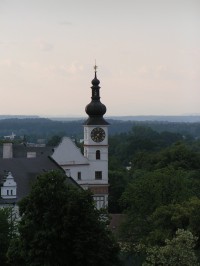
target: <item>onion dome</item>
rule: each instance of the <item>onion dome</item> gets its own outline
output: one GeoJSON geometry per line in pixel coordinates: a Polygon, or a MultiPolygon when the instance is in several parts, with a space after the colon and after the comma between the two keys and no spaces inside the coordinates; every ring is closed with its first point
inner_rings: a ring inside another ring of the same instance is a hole
{"type": "Polygon", "coordinates": [[[100,91],[100,85],[99,87],[100,82],[97,78],[97,76],[96,71],[97,67],[96,64],[94,68],[95,70],[95,76],[91,83],[92,83],[92,88],[91,86],[92,92],[91,102],[86,106],[85,110],[89,117],[85,123],[83,124],[88,125],[108,125],[109,123],[104,120],[103,116],[106,112],[106,106],[100,102],[100,94],[99,89],[100,91]]]}
{"type": "MultiPolygon", "coordinates": [[[[95,76],[91,83],[92,83],[93,86],[98,86],[100,83],[101,82],[97,79],[97,75],[95,70],[95,76]]],[[[99,88],[100,88],[100,87],[99,86],[99,88]]]]}

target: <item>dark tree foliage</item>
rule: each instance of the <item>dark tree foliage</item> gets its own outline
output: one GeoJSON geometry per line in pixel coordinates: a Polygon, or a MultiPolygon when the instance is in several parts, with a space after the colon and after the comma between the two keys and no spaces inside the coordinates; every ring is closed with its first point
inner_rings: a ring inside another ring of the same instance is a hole
{"type": "Polygon", "coordinates": [[[136,154],[133,160],[133,170],[141,169],[149,171],[160,169],[168,167],[172,167],[175,169],[183,169],[189,171],[195,170],[198,171],[200,170],[200,151],[197,151],[187,144],[183,142],[178,142],[168,147],[157,152],[140,152],[136,154]]]}
{"type": "Polygon", "coordinates": [[[55,147],[56,146],[60,143],[61,139],[61,136],[55,135],[53,137],[48,140],[47,145],[47,146],[51,146],[55,147]]]}
{"type": "Polygon", "coordinates": [[[55,135],[63,136],[76,137],[78,137],[77,138],[82,136],[82,128],[81,123],[82,125],[83,121],[53,121],[49,119],[41,118],[33,118],[29,119],[27,118],[25,119],[10,119],[0,120],[0,136],[9,135],[13,132],[18,136],[22,136],[26,135],[27,136],[27,140],[28,142],[35,141],[39,138],[44,138],[49,139],[55,135]]]}
{"type": "Polygon", "coordinates": [[[109,192],[109,211],[115,213],[121,213],[124,207],[120,206],[119,201],[120,197],[125,190],[128,183],[136,177],[136,172],[151,172],[159,169],[172,168],[176,170],[180,170],[189,171],[190,178],[197,179],[200,174],[200,146],[198,141],[189,141],[184,139],[183,136],[178,133],[164,132],[159,133],[148,127],[137,125],[128,133],[123,133],[110,137],[109,142],[109,181],[110,185],[109,192]],[[129,170],[125,169],[129,167],[129,170]]]}
{"type": "Polygon", "coordinates": [[[121,134],[110,137],[109,141],[109,145],[110,158],[114,157],[121,161],[121,166],[127,166],[132,159],[139,153],[146,153],[157,152],[171,145],[175,142],[183,140],[183,136],[178,133],[174,133],[166,132],[159,133],[146,126],[135,126],[129,133],[125,134],[121,134]]]}
{"type": "Polygon", "coordinates": [[[123,234],[124,238],[136,243],[139,241],[146,243],[149,237],[152,227],[151,215],[155,212],[157,208],[171,204],[178,204],[188,200],[193,196],[200,197],[200,181],[189,178],[188,173],[182,170],[175,170],[173,168],[169,169],[163,169],[150,172],[143,173],[132,181],[128,186],[126,190],[122,195],[121,202],[126,210],[127,219],[123,228],[123,234]]]}
{"type": "MultiPolygon", "coordinates": [[[[82,125],[85,119],[73,121],[54,121],[50,119],[38,118],[12,118],[8,119],[4,119],[0,120],[0,136],[8,135],[14,132],[18,136],[28,135],[28,141],[34,141],[39,138],[44,138],[48,139],[55,135],[67,136],[79,138],[83,138],[83,134],[82,125]]],[[[187,138],[196,137],[200,137],[200,123],[188,123],[159,121],[124,121],[118,120],[108,119],[108,122],[112,125],[109,129],[109,135],[121,134],[125,134],[133,128],[137,128],[137,126],[148,127],[159,133],[165,132],[174,133],[179,133],[187,138]]],[[[166,134],[164,138],[168,138],[166,134]]]]}
{"type": "Polygon", "coordinates": [[[150,218],[151,224],[151,231],[149,235],[148,240],[151,245],[163,245],[166,239],[170,239],[174,237],[176,231],[181,228],[182,229],[191,231],[194,235],[198,237],[197,246],[199,249],[200,245],[200,199],[197,197],[193,197],[188,200],[178,203],[173,203],[168,205],[164,205],[156,209],[152,214],[150,218]]]}
{"type": "Polygon", "coordinates": [[[10,210],[8,209],[0,209],[0,265],[5,266],[7,265],[7,256],[6,258],[7,248],[8,250],[11,235],[9,219],[10,218],[9,215],[10,210]]]}
{"type": "Polygon", "coordinates": [[[199,266],[198,260],[194,249],[197,239],[190,231],[181,229],[178,229],[175,236],[170,240],[166,238],[165,245],[160,247],[158,246],[153,247],[149,247],[147,250],[147,256],[146,261],[141,265],[144,266],[150,266],[154,265],[165,266],[180,266],[178,265],[185,266],[199,266]]]}
{"type": "MultiPolygon", "coordinates": [[[[127,258],[127,262],[131,257],[132,265],[141,265],[145,252],[145,247],[156,245],[160,246],[164,245],[166,239],[173,239],[178,228],[189,230],[195,235],[200,238],[199,229],[199,223],[200,217],[199,213],[200,183],[200,142],[177,133],[162,131],[155,132],[151,127],[145,127],[137,124],[129,133],[122,133],[118,135],[110,137],[109,177],[110,183],[109,209],[111,212],[124,211],[126,216],[121,232],[121,242],[125,241],[128,246],[128,253],[123,253],[127,258]],[[128,170],[124,169],[128,166],[132,168],[128,170]],[[191,200],[192,197],[196,197],[196,200],[191,200]],[[140,262],[137,264],[137,257],[140,262]]],[[[198,240],[196,249],[200,245],[198,240]]]]}
{"type": "Polygon", "coordinates": [[[109,209],[108,207],[109,213],[122,213],[123,209],[121,205],[120,204],[120,199],[122,195],[122,194],[130,181],[130,178],[127,171],[123,170],[125,171],[120,170],[122,171],[109,171],[109,209]]]}
{"type": "Polygon", "coordinates": [[[113,239],[104,222],[100,220],[99,213],[94,207],[93,201],[90,193],[81,189],[77,189],[71,185],[66,184],[66,177],[61,173],[52,171],[39,176],[29,195],[20,202],[20,208],[21,220],[19,226],[19,239],[12,245],[9,253],[11,265],[42,266],[65,266],[69,265],[80,266],[84,265],[91,266],[89,265],[103,266],[118,265],[118,247],[113,239]]]}

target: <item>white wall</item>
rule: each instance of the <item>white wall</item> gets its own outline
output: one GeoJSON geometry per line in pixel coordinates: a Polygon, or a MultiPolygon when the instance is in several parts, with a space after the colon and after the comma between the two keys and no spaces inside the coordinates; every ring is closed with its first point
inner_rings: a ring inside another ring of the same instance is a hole
{"type": "Polygon", "coordinates": [[[11,173],[9,172],[8,176],[7,176],[5,181],[4,182],[2,187],[1,188],[1,197],[4,199],[13,199],[17,197],[17,185],[11,173]]]}

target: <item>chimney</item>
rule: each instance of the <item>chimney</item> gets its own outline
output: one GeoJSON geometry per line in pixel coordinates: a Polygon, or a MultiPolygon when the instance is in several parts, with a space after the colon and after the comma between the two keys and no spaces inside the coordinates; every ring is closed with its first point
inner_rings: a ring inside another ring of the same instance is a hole
{"type": "Polygon", "coordinates": [[[13,158],[13,146],[12,142],[7,142],[9,143],[3,143],[3,159],[9,159],[13,158]]]}

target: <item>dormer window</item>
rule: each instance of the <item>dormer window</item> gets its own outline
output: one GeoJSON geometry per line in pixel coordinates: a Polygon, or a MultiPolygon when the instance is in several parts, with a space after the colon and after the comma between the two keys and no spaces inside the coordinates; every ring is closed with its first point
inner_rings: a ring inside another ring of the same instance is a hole
{"type": "Polygon", "coordinates": [[[17,197],[17,185],[15,181],[14,182],[14,178],[11,173],[10,171],[6,177],[5,181],[4,181],[2,186],[1,189],[1,197],[4,199],[13,199],[17,197]]]}

